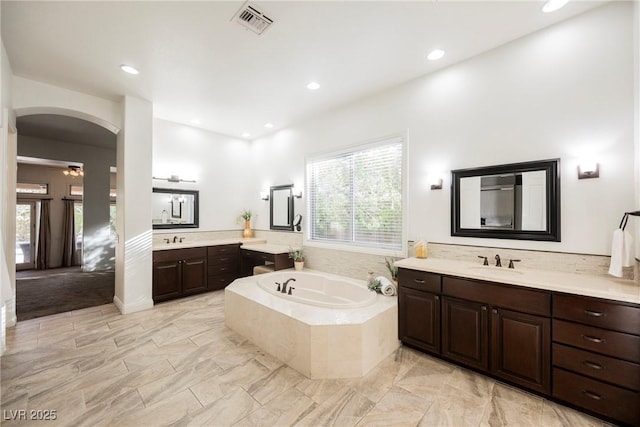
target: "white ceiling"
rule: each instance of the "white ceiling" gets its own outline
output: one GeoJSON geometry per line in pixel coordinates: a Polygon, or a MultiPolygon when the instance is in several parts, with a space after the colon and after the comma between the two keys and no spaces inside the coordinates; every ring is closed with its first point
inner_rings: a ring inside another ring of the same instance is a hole
{"type": "Polygon", "coordinates": [[[255,138],[319,113],[466,59],[602,4],[598,2],[574,1],[555,13],[543,14],[541,1],[415,1],[411,2],[389,1],[262,1],[254,2],[276,22],[260,37],[230,20],[243,2],[228,1],[167,2],[163,1],[105,2],[1,1],[2,37],[15,75],[115,100],[126,94],[153,101],[155,117],[188,124],[195,118],[201,119],[200,127],[237,137],[247,131],[255,138]],[[426,61],[426,53],[436,46],[445,50],[446,56],[438,62],[426,61]],[[118,67],[123,63],[134,65],[142,72],[137,76],[126,75],[118,67]],[[305,85],[313,80],[321,84],[321,90],[310,92],[305,85]],[[267,121],[276,124],[273,130],[262,127],[267,121]]]}

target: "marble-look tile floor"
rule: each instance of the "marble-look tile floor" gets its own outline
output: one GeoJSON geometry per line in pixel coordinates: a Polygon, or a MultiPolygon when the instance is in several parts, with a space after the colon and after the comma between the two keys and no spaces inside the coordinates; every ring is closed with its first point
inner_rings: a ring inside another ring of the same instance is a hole
{"type": "Polygon", "coordinates": [[[159,305],[150,310],[121,316],[112,304],[20,322],[7,332],[7,351],[1,359],[2,426],[117,426],[193,425],[198,426],[368,426],[604,426],[601,421],[404,347],[399,349],[363,378],[338,380],[310,380],[259,349],[224,325],[224,292],[215,292],[159,305]],[[56,420],[42,421],[30,418],[47,417],[56,420]]]}

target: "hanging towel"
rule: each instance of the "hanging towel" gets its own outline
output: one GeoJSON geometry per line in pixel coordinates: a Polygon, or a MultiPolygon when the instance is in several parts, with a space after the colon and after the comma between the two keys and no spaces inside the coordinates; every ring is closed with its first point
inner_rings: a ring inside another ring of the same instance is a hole
{"type": "Polygon", "coordinates": [[[622,277],[623,273],[622,271],[623,263],[623,255],[625,251],[625,246],[624,237],[625,232],[619,228],[614,231],[613,235],[611,253],[610,265],[608,273],[616,277],[622,277]]]}
{"type": "Polygon", "coordinates": [[[624,246],[623,244],[622,265],[624,267],[630,267],[634,266],[634,259],[633,238],[629,232],[623,229],[623,238],[624,246]]]}

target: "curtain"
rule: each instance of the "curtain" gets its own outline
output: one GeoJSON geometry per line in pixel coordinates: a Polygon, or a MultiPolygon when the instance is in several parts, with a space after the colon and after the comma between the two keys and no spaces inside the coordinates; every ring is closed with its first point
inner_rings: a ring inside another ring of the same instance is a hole
{"type": "Polygon", "coordinates": [[[40,214],[38,234],[38,239],[36,247],[36,269],[45,269],[49,268],[50,260],[51,233],[50,222],[50,200],[41,200],[40,207],[40,214]]]}
{"type": "Polygon", "coordinates": [[[63,217],[63,236],[62,240],[63,244],[62,257],[62,266],[65,267],[76,265],[75,229],[74,218],[74,200],[68,199],[63,199],[64,206],[63,217]]]}

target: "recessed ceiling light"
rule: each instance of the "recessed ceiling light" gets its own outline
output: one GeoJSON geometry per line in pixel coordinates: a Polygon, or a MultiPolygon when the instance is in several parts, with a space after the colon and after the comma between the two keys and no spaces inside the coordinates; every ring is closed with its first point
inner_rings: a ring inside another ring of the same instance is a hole
{"type": "Polygon", "coordinates": [[[307,84],[307,88],[310,90],[318,90],[320,87],[319,83],[318,83],[314,81],[307,84]]]}
{"type": "Polygon", "coordinates": [[[443,50],[439,49],[434,49],[427,55],[427,59],[433,61],[441,59],[444,55],[445,53],[443,50]]]}
{"type": "Polygon", "coordinates": [[[264,124],[265,129],[266,128],[270,128],[269,129],[274,127],[275,126],[271,123],[268,123],[264,124]]]}
{"type": "Polygon", "coordinates": [[[120,67],[122,71],[123,71],[129,74],[135,75],[139,74],[139,70],[136,68],[130,65],[124,64],[123,63],[120,67]]]}
{"type": "Polygon", "coordinates": [[[567,4],[569,0],[548,0],[543,7],[542,10],[544,13],[548,13],[553,12],[561,8],[567,4]]]}
{"type": "Polygon", "coordinates": [[[252,135],[248,132],[243,132],[241,136],[244,138],[248,138],[252,135]]]}
{"type": "Polygon", "coordinates": [[[201,123],[201,121],[199,119],[195,118],[191,120],[191,123],[195,125],[200,125],[201,123]]]}

